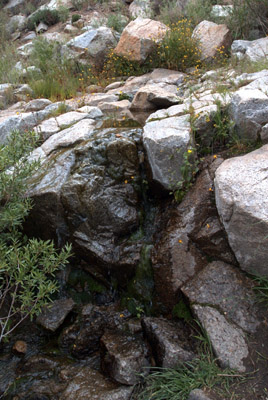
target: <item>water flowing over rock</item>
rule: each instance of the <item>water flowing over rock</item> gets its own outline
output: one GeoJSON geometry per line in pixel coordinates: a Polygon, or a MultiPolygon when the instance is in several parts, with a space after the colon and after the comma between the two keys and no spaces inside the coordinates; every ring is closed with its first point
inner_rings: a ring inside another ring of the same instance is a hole
{"type": "MultiPolygon", "coordinates": [[[[51,136],[36,152],[37,156],[41,153],[47,155],[43,159],[43,172],[40,177],[36,176],[34,184],[30,194],[35,204],[27,224],[31,227],[31,231],[45,238],[54,237],[60,245],[66,240],[71,241],[78,252],[89,261],[107,267],[107,271],[112,269],[121,270],[121,280],[130,273],[139,259],[140,246],[134,242],[128,241],[129,236],[139,227],[139,196],[137,190],[139,183],[139,163],[138,148],[141,132],[137,129],[130,130],[103,129],[95,132],[91,120],[86,120],[89,124],[84,131],[74,126],[51,136]]],[[[77,124],[85,124],[83,120],[77,124]]]]}
{"type": "Polygon", "coordinates": [[[242,269],[250,273],[268,276],[267,260],[268,256],[268,243],[267,239],[268,223],[268,216],[267,212],[268,208],[267,200],[268,182],[267,160],[268,156],[268,146],[266,145],[246,155],[225,160],[216,172],[215,185],[216,203],[219,214],[228,236],[229,243],[242,269]]]}
{"type": "Polygon", "coordinates": [[[160,22],[151,20],[147,18],[145,19],[139,17],[128,24],[123,31],[118,44],[115,49],[115,53],[126,57],[130,59],[135,61],[144,62],[150,53],[155,49],[156,43],[162,39],[168,29],[168,27],[160,22]]]}

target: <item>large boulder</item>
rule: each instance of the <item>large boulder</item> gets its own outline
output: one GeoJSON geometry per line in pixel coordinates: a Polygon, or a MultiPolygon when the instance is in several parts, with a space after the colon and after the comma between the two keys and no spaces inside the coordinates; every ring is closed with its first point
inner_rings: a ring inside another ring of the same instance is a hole
{"type": "Polygon", "coordinates": [[[201,60],[211,60],[219,54],[219,51],[226,52],[231,45],[232,38],[231,33],[227,26],[223,24],[218,25],[210,21],[201,21],[196,27],[193,32],[192,36],[198,40],[200,44],[201,56],[201,60]]]}
{"type": "Polygon", "coordinates": [[[156,43],[160,41],[164,37],[166,33],[169,28],[161,22],[155,21],[148,18],[144,19],[139,17],[128,24],[123,31],[118,44],[115,49],[115,53],[118,55],[124,56],[131,60],[140,62],[144,62],[147,58],[150,53],[155,49],[156,43]]]}
{"type": "Polygon", "coordinates": [[[85,59],[91,61],[94,65],[98,66],[102,65],[105,57],[108,53],[110,49],[116,46],[117,42],[116,37],[111,29],[106,27],[98,27],[100,28],[87,30],[86,32],[70,40],[67,44],[67,46],[76,51],[78,54],[79,59],[85,59]]]}
{"type": "MultiPolygon", "coordinates": [[[[255,80],[251,83],[255,83],[255,88],[250,84],[238,90],[233,96],[230,105],[229,112],[230,118],[234,121],[236,130],[239,136],[244,140],[248,140],[255,141],[262,136],[262,129],[268,122],[268,96],[261,90],[256,87],[255,80]]],[[[262,86],[267,87],[264,83],[262,79],[262,86]]]]}
{"type": "Polygon", "coordinates": [[[138,194],[139,178],[139,168],[138,145],[141,134],[141,129],[104,129],[94,131],[94,121],[85,119],[79,122],[72,127],[53,135],[47,140],[35,152],[37,157],[41,155],[43,162],[43,168],[41,174],[34,177],[32,188],[29,193],[35,203],[27,223],[27,230],[45,238],[54,237],[60,246],[66,240],[72,242],[77,252],[89,262],[105,267],[106,272],[114,267],[123,281],[125,276],[132,272],[139,258],[140,244],[128,241],[129,236],[139,227],[139,198],[138,194]]]}
{"type": "Polygon", "coordinates": [[[159,121],[158,120],[149,122],[144,126],[143,139],[144,146],[146,150],[152,174],[152,178],[162,186],[166,190],[175,190],[177,183],[183,179],[181,169],[184,163],[184,155],[186,151],[192,147],[193,143],[190,123],[188,114],[183,116],[167,118],[159,121]]]}
{"type": "Polygon", "coordinates": [[[241,40],[236,40],[233,42],[231,47],[232,55],[236,56],[239,59],[247,58],[249,61],[256,62],[262,59],[266,59],[268,54],[268,37],[264,37],[253,41],[241,40]]]}
{"type": "Polygon", "coordinates": [[[268,224],[268,200],[267,196],[268,186],[268,172],[267,168],[268,152],[268,144],[246,155],[225,160],[216,172],[215,183],[216,203],[219,214],[228,236],[229,243],[242,269],[250,273],[268,276],[267,257],[268,259],[268,242],[267,238],[268,224]]]}

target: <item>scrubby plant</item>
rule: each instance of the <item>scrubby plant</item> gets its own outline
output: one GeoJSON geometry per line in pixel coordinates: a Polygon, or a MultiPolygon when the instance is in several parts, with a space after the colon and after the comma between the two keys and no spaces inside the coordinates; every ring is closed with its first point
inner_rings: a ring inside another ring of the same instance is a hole
{"type": "Polygon", "coordinates": [[[192,37],[192,31],[190,22],[186,19],[182,19],[175,24],[171,26],[169,32],[168,30],[163,40],[159,43],[157,51],[157,58],[159,66],[174,70],[185,71],[187,68],[192,67],[199,68],[201,64],[200,57],[200,52],[197,39],[192,37]]]}
{"type": "Polygon", "coordinates": [[[85,74],[80,71],[82,71],[79,65],[73,60],[65,58],[61,53],[61,47],[60,43],[54,41],[50,42],[40,36],[34,42],[33,53],[32,51],[30,62],[41,70],[41,77],[38,79],[29,77],[29,83],[34,92],[36,97],[44,97],[49,98],[52,100],[63,100],[75,96],[78,89],[83,89],[85,80],[84,79],[85,74]]]}
{"type": "Polygon", "coordinates": [[[58,284],[53,278],[58,270],[65,265],[70,254],[70,247],[68,246],[58,253],[51,241],[44,241],[37,239],[28,239],[21,232],[21,225],[28,214],[32,205],[31,201],[27,196],[28,181],[41,165],[38,161],[29,161],[29,153],[36,144],[38,134],[31,132],[21,134],[15,130],[10,136],[6,145],[0,145],[0,343],[10,335],[12,331],[28,317],[32,318],[40,313],[42,307],[46,305],[51,301],[51,296],[58,290],[58,284]]]}
{"type": "Polygon", "coordinates": [[[186,6],[185,13],[187,17],[191,22],[192,26],[194,27],[200,23],[202,21],[207,19],[211,20],[211,16],[210,16],[212,8],[212,5],[215,4],[215,1],[209,0],[190,0],[187,4],[186,6]]]}
{"type": "Polygon", "coordinates": [[[180,20],[181,20],[184,15],[183,14],[183,10],[180,4],[178,4],[177,0],[171,0],[173,1],[166,2],[162,2],[162,3],[159,7],[159,14],[157,17],[160,21],[169,26],[173,24],[175,24],[180,20]]]}
{"type": "Polygon", "coordinates": [[[16,50],[16,47],[14,43],[9,41],[9,37],[5,27],[7,19],[6,13],[0,10],[0,83],[16,83],[18,80],[18,74],[14,69],[15,63],[19,60],[19,56],[16,50]]]}
{"type": "Polygon", "coordinates": [[[59,21],[63,23],[67,21],[69,14],[69,9],[66,7],[61,5],[58,7],[59,21]]]}
{"type": "Polygon", "coordinates": [[[116,31],[121,33],[126,25],[127,25],[127,19],[124,18],[121,14],[117,13],[113,13],[108,15],[107,24],[108,27],[113,29],[116,31]]]}
{"type": "Polygon", "coordinates": [[[40,22],[42,22],[49,26],[50,26],[54,25],[60,21],[60,14],[58,10],[42,9],[41,9],[36,12],[30,17],[29,18],[27,23],[27,27],[29,30],[33,30],[37,27],[40,22]]]}
{"type": "Polygon", "coordinates": [[[79,14],[73,14],[71,18],[71,22],[72,24],[78,21],[81,17],[81,15],[79,14]]]}
{"type": "Polygon", "coordinates": [[[268,14],[268,4],[266,0],[233,0],[233,8],[228,17],[224,21],[227,25],[231,31],[234,39],[252,39],[250,36],[251,32],[256,28],[261,30],[264,36],[268,31],[268,22],[267,18],[268,14]]]}

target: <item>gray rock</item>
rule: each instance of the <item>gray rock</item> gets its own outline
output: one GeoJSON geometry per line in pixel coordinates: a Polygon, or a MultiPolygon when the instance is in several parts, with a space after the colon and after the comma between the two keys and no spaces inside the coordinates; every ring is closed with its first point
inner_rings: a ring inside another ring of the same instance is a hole
{"type": "Polygon", "coordinates": [[[229,114],[231,119],[234,121],[236,129],[239,135],[242,139],[251,140],[257,140],[263,125],[265,125],[268,121],[268,96],[258,89],[255,89],[247,86],[238,90],[233,96],[230,105],[229,114]]]}
{"type": "Polygon", "coordinates": [[[156,84],[152,85],[148,84],[137,91],[132,102],[131,106],[131,110],[141,110],[154,109],[157,107],[167,107],[172,105],[177,104],[182,100],[177,94],[177,87],[174,85],[161,84],[161,83],[157,85],[156,84]]]}
{"type": "Polygon", "coordinates": [[[181,289],[188,298],[191,303],[197,303],[203,305],[207,304],[214,306],[224,314],[228,320],[233,322],[241,328],[251,333],[255,331],[260,322],[256,315],[257,311],[255,305],[255,297],[252,288],[252,282],[241,274],[238,269],[231,266],[223,262],[216,261],[209,264],[185,286],[181,289]]]}
{"type": "Polygon", "coordinates": [[[27,103],[26,108],[25,106],[25,111],[28,112],[34,111],[38,111],[42,110],[49,105],[53,103],[50,100],[46,99],[35,99],[27,103]]]}
{"type": "Polygon", "coordinates": [[[87,125],[86,119],[78,123],[86,126],[84,132],[77,124],[65,131],[51,137],[41,146],[41,150],[49,155],[43,162],[43,172],[34,178],[33,186],[29,193],[35,204],[25,225],[25,229],[29,229],[44,238],[52,237],[61,244],[67,239],[72,242],[81,256],[95,260],[99,267],[113,271],[122,279],[129,275],[138,262],[141,244],[128,242],[128,238],[139,226],[139,202],[136,189],[132,182],[139,173],[139,164],[138,151],[136,143],[140,140],[141,130],[121,129],[119,137],[117,129],[110,129],[92,132],[91,122],[87,125]]]}
{"type": "Polygon", "coordinates": [[[38,34],[46,32],[48,29],[48,25],[44,24],[46,23],[40,22],[36,28],[36,31],[38,34]]]}
{"type": "Polygon", "coordinates": [[[77,111],[85,113],[88,115],[88,118],[94,119],[102,117],[103,115],[102,111],[97,107],[91,106],[85,106],[78,108],[77,111]]]}
{"type": "Polygon", "coordinates": [[[106,27],[100,27],[98,28],[89,30],[82,34],[76,37],[67,43],[67,46],[79,52],[80,52],[82,59],[83,55],[88,57],[96,64],[100,64],[107,53],[108,53],[109,49],[115,47],[117,41],[111,29],[106,27]]]}
{"type": "Polygon", "coordinates": [[[181,326],[179,324],[159,318],[146,317],[142,319],[142,324],[144,331],[146,337],[152,347],[157,363],[157,365],[166,368],[174,368],[180,363],[192,360],[195,356],[191,349],[186,337],[181,326]]]}
{"type": "Polygon", "coordinates": [[[268,145],[246,155],[225,160],[216,172],[215,183],[216,204],[219,214],[228,236],[229,243],[242,269],[248,272],[268,276],[267,260],[268,256],[268,244],[267,240],[268,222],[268,216],[267,212],[268,208],[267,192],[268,188],[268,172],[266,167],[267,163],[268,145]]]}
{"type": "Polygon", "coordinates": [[[4,10],[5,10],[13,14],[16,14],[24,9],[26,4],[26,0],[11,0],[5,5],[4,10]]]}
{"type": "Polygon", "coordinates": [[[61,378],[68,382],[68,385],[62,395],[60,395],[59,400],[88,400],[86,399],[95,400],[129,400],[133,389],[132,387],[120,386],[112,382],[107,378],[106,378],[98,372],[86,366],[78,368],[72,368],[76,370],[71,372],[71,367],[62,370],[60,374],[61,378]]]}
{"type": "Polygon", "coordinates": [[[265,38],[261,38],[253,41],[249,41],[239,40],[233,42],[231,49],[233,55],[240,59],[245,58],[253,62],[256,62],[267,57],[268,53],[268,39],[266,36],[265,38]]]}
{"type": "Polygon", "coordinates": [[[147,351],[144,344],[139,338],[125,333],[107,331],[101,338],[102,369],[106,373],[116,382],[127,385],[133,385],[137,383],[139,374],[145,371],[145,368],[149,368],[149,363],[146,357],[147,351]]]}
{"type": "Polygon", "coordinates": [[[41,135],[44,140],[48,139],[50,136],[60,131],[60,128],[55,118],[53,117],[42,122],[42,123],[35,127],[36,132],[37,132],[41,135]]]}
{"type": "Polygon", "coordinates": [[[97,93],[99,94],[94,94],[88,97],[88,98],[86,101],[86,105],[89,106],[98,106],[100,102],[114,102],[118,100],[118,96],[114,95],[115,94],[97,93]]]}
{"type": "Polygon", "coordinates": [[[27,43],[26,44],[19,47],[17,49],[18,54],[23,58],[26,59],[30,56],[33,50],[33,43],[31,42],[27,43]]]}
{"type": "Polygon", "coordinates": [[[165,189],[170,190],[175,189],[178,182],[182,180],[181,168],[184,161],[183,155],[192,145],[191,130],[189,118],[186,114],[186,116],[177,117],[173,117],[157,121],[148,122],[144,127],[143,138],[143,142],[147,153],[148,159],[152,172],[153,179],[162,185],[165,189]]]}
{"type": "Polygon", "coordinates": [[[23,42],[31,41],[36,38],[36,33],[33,31],[31,31],[25,35],[21,40],[23,42]]]}
{"type": "Polygon", "coordinates": [[[127,110],[129,109],[131,104],[129,101],[129,100],[126,99],[124,100],[113,102],[100,102],[99,104],[99,108],[103,111],[114,111],[114,112],[127,110]]]}
{"type": "Polygon", "coordinates": [[[11,34],[17,30],[21,31],[22,30],[23,30],[26,24],[26,17],[23,15],[15,15],[11,17],[5,27],[8,33],[11,34]]]}
{"type": "Polygon", "coordinates": [[[0,118],[0,143],[5,143],[6,140],[9,136],[12,131],[16,130],[21,132],[33,129],[40,121],[40,116],[36,113],[19,113],[18,111],[18,115],[13,116],[6,118],[5,117],[3,121],[2,122],[0,118]]]}
{"type": "Polygon", "coordinates": [[[243,362],[249,354],[248,348],[246,342],[246,338],[242,330],[229,323],[222,314],[214,308],[207,306],[194,305],[193,310],[206,332],[210,340],[213,349],[220,364],[223,368],[232,368],[237,370],[240,372],[245,372],[246,368],[243,362]]]}
{"type": "Polygon", "coordinates": [[[81,121],[80,121],[72,126],[59,132],[54,134],[50,137],[42,144],[41,148],[47,156],[52,153],[52,152],[61,148],[71,147],[71,146],[79,143],[89,139],[92,135],[94,128],[95,121],[92,119],[86,119],[81,121]]]}
{"type": "Polygon", "coordinates": [[[67,315],[71,312],[74,307],[75,303],[72,299],[62,299],[58,300],[55,300],[52,305],[43,309],[41,314],[37,317],[37,323],[46,329],[52,332],[56,331],[60,327],[67,315]]]}
{"type": "Polygon", "coordinates": [[[195,389],[190,392],[190,394],[188,400],[214,400],[210,395],[208,396],[203,390],[199,389],[195,389]]]}

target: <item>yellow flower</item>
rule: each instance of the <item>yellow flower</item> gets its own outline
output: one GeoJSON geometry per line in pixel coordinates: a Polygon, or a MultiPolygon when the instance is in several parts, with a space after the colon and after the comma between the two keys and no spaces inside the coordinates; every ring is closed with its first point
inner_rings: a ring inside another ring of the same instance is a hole
{"type": "Polygon", "coordinates": [[[192,153],[192,150],[190,149],[189,148],[187,152],[190,154],[192,153]]]}
{"type": "Polygon", "coordinates": [[[123,318],[124,316],[124,314],[120,314],[120,318],[123,318]]]}
{"type": "Polygon", "coordinates": [[[213,190],[210,186],[209,191],[213,191],[213,190]]]}
{"type": "Polygon", "coordinates": [[[210,225],[209,224],[205,225],[208,227],[206,228],[210,228],[210,225]]]}
{"type": "Polygon", "coordinates": [[[217,155],[213,155],[213,158],[216,159],[217,157],[217,155]]]}
{"type": "Polygon", "coordinates": [[[183,243],[181,239],[178,240],[178,241],[180,244],[183,243]]]}
{"type": "Polygon", "coordinates": [[[124,183],[127,184],[128,182],[128,180],[125,180],[124,183]]]}

